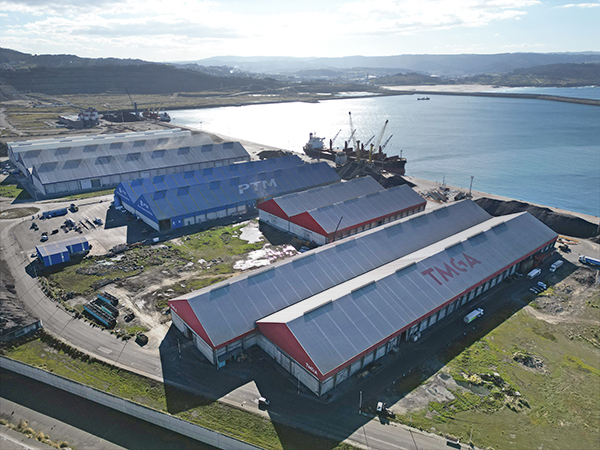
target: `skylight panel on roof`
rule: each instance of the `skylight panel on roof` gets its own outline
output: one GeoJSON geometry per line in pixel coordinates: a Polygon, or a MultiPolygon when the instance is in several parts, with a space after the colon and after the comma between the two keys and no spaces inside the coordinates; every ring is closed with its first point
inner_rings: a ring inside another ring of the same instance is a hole
{"type": "Polygon", "coordinates": [[[250,274],[247,279],[249,284],[253,285],[259,283],[269,280],[275,276],[275,267],[269,267],[268,269],[262,270],[257,273],[250,274]]]}
{"type": "Polygon", "coordinates": [[[210,300],[214,300],[224,296],[228,295],[230,290],[230,285],[229,283],[225,283],[225,284],[214,288],[210,290],[209,294],[209,298],[210,300]]]}
{"type": "MultiPolygon", "coordinates": [[[[314,312],[320,309],[329,305],[332,307],[333,307],[333,300],[329,300],[312,308],[304,312],[303,315],[306,316],[313,312],[314,312]]],[[[332,308],[327,308],[330,309],[332,308]]]]}
{"type": "Polygon", "coordinates": [[[126,155],[125,161],[129,162],[130,161],[137,161],[140,159],[141,155],[141,153],[130,153],[126,155]]]}

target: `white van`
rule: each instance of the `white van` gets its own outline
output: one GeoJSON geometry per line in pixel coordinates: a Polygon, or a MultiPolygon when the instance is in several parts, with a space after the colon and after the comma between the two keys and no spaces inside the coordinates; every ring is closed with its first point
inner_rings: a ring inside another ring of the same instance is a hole
{"type": "Polygon", "coordinates": [[[549,270],[550,272],[554,272],[560,267],[563,265],[563,261],[561,260],[557,260],[556,262],[552,264],[549,270]]]}
{"type": "Polygon", "coordinates": [[[464,317],[464,322],[468,324],[469,323],[470,323],[479,317],[480,317],[484,314],[484,310],[481,308],[477,308],[477,309],[468,314],[464,317]]]}
{"type": "Polygon", "coordinates": [[[536,277],[541,274],[541,269],[537,268],[531,271],[527,274],[527,279],[531,280],[532,279],[536,277]]]}

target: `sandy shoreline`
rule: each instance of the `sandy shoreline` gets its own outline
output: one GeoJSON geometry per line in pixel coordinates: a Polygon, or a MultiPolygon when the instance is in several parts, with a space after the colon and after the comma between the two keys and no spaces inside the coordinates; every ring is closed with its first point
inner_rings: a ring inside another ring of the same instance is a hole
{"type": "Polygon", "coordinates": [[[494,91],[494,86],[490,85],[476,85],[464,84],[462,85],[423,85],[401,86],[381,86],[385,89],[396,91],[414,91],[445,92],[457,92],[464,93],[487,92],[494,91]]]}

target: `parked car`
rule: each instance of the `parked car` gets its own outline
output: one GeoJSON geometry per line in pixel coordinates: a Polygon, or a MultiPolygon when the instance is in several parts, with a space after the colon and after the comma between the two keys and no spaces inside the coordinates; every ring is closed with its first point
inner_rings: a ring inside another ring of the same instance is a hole
{"type": "Polygon", "coordinates": [[[102,225],[103,223],[101,219],[97,217],[96,216],[93,220],[93,223],[97,225],[102,225]]]}
{"type": "Polygon", "coordinates": [[[540,281],[540,282],[537,283],[538,286],[544,290],[547,289],[547,285],[540,281]]]}
{"type": "Polygon", "coordinates": [[[43,232],[41,236],[41,242],[44,242],[48,240],[49,238],[48,239],[48,234],[45,232],[43,232]]]}

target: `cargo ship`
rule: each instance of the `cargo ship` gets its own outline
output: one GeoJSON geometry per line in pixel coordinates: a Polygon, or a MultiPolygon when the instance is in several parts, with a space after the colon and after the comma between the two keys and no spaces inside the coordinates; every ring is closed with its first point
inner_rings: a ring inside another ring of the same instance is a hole
{"type": "Polygon", "coordinates": [[[365,150],[364,145],[361,146],[359,141],[356,142],[356,147],[361,149],[358,153],[346,143],[343,149],[334,149],[331,140],[327,149],[323,144],[324,138],[317,137],[315,133],[310,133],[309,140],[303,149],[308,156],[319,159],[325,159],[333,161],[338,165],[342,165],[350,161],[355,161],[359,160],[372,165],[383,171],[400,175],[405,175],[405,169],[406,159],[399,156],[387,156],[380,145],[377,151],[365,150]]]}

